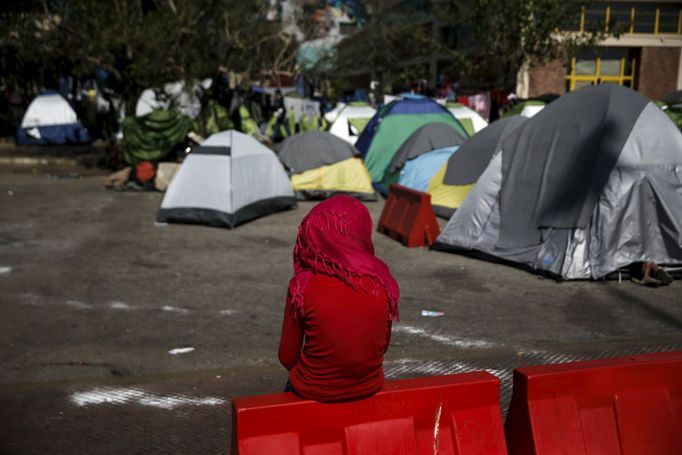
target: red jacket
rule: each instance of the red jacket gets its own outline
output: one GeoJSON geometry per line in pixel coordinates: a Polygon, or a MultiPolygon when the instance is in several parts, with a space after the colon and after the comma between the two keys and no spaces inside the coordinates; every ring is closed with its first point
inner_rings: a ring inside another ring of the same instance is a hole
{"type": "Polygon", "coordinates": [[[354,289],[336,278],[320,274],[312,274],[307,283],[303,305],[303,313],[298,320],[294,320],[291,302],[287,298],[279,350],[279,360],[290,372],[290,381],[297,394],[304,398],[325,402],[341,401],[371,396],[382,388],[384,380],[382,364],[384,355],[390,342],[391,326],[387,296],[380,286],[364,286],[366,288],[379,290],[377,295],[362,288],[364,278],[357,281],[354,289]]]}

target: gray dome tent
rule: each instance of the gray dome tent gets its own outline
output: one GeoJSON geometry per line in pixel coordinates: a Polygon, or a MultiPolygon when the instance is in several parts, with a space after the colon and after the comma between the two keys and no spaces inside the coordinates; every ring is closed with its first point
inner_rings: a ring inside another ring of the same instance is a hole
{"type": "Polygon", "coordinates": [[[354,146],[343,140],[329,133],[325,132],[312,131],[297,134],[287,139],[281,143],[278,154],[280,161],[293,173],[299,173],[326,165],[331,165],[343,160],[359,156],[359,153],[354,146]]]}
{"type": "Polygon", "coordinates": [[[352,145],[340,138],[327,132],[312,131],[297,134],[287,139],[281,144],[278,155],[281,161],[291,174],[291,181],[297,197],[301,199],[323,199],[336,194],[345,194],[366,201],[376,201],[376,195],[371,184],[371,180],[357,149],[352,145]]]}
{"type": "Polygon", "coordinates": [[[296,201],[291,185],[284,169],[273,152],[251,136],[232,130],[228,130],[210,136],[186,158],[167,189],[156,217],[158,222],[195,223],[232,228],[249,220],[295,206],[296,201]]]}
{"type": "Polygon", "coordinates": [[[433,208],[436,215],[445,219],[449,219],[466,198],[470,189],[487,167],[493,155],[498,151],[502,141],[518,127],[525,122],[528,118],[518,115],[497,119],[470,138],[460,147],[458,151],[450,156],[445,165],[445,169],[438,172],[432,180],[427,191],[431,194],[433,208]]]}
{"type": "Polygon", "coordinates": [[[682,134],[656,105],[632,90],[614,85],[589,86],[558,99],[507,137],[467,198],[450,220],[433,247],[442,250],[466,252],[513,263],[563,279],[598,279],[634,262],[651,261],[667,265],[682,265],[682,134]]]}
{"type": "Polygon", "coordinates": [[[441,122],[432,122],[424,125],[413,132],[403,143],[394,155],[385,171],[383,179],[383,186],[387,191],[390,184],[398,182],[400,175],[400,170],[407,161],[433,151],[463,144],[468,139],[461,132],[449,124],[441,122]]]}

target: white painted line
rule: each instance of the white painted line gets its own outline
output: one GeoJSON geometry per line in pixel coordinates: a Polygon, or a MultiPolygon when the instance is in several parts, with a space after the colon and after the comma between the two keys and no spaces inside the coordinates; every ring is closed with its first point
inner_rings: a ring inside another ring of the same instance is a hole
{"type": "Polygon", "coordinates": [[[404,333],[430,339],[439,343],[450,346],[463,347],[467,348],[470,347],[487,347],[492,345],[494,343],[482,340],[474,340],[448,335],[431,333],[424,329],[404,324],[398,324],[393,326],[393,331],[399,333],[404,333]]]}
{"type": "Polygon", "coordinates": [[[96,388],[90,391],[73,393],[70,397],[70,401],[77,406],[81,407],[86,406],[108,404],[114,404],[121,405],[129,403],[169,410],[182,406],[219,406],[227,403],[224,399],[216,397],[194,397],[183,395],[170,395],[166,396],[149,393],[139,389],[133,388],[104,388],[96,388]]]}
{"type": "Polygon", "coordinates": [[[113,302],[109,302],[108,306],[112,309],[121,310],[130,310],[135,308],[131,305],[124,302],[116,301],[111,301],[113,302]]]}
{"type": "Polygon", "coordinates": [[[182,313],[184,314],[189,313],[189,310],[184,308],[166,305],[162,307],[162,311],[171,312],[182,313]]]}
{"type": "Polygon", "coordinates": [[[68,300],[64,303],[67,305],[77,309],[90,309],[91,307],[92,306],[84,302],[76,300],[68,300]]]}
{"type": "Polygon", "coordinates": [[[224,315],[231,316],[237,313],[237,311],[232,309],[227,309],[225,310],[221,310],[220,309],[219,314],[224,315]]]}
{"type": "Polygon", "coordinates": [[[0,275],[3,275],[8,274],[13,270],[12,267],[6,266],[0,266],[0,275]]]}

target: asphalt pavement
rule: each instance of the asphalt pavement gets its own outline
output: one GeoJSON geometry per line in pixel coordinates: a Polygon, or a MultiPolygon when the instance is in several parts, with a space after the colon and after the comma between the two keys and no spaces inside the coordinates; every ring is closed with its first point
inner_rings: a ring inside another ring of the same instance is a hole
{"type": "MultiPolygon", "coordinates": [[[[0,454],[227,453],[231,429],[230,402],[233,397],[280,392],[287,377],[276,357],[285,291],[292,272],[292,252],[298,223],[315,204],[306,201],[294,209],[265,217],[231,230],[203,226],[155,224],[155,215],[163,194],[152,192],[119,192],[104,189],[105,176],[98,172],[42,165],[0,164],[0,444],[0,454]]],[[[376,253],[387,262],[401,286],[400,323],[396,324],[384,368],[389,379],[486,369],[502,379],[502,406],[508,403],[513,367],[682,348],[682,282],[652,290],[627,281],[589,282],[555,282],[509,266],[421,248],[409,249],[375,232],[376,253]],[[438,317],[421,316],[422,309],[444,313],[438,317]]],[[[366,203],[376,224],[384,204],[366,203]]]]}

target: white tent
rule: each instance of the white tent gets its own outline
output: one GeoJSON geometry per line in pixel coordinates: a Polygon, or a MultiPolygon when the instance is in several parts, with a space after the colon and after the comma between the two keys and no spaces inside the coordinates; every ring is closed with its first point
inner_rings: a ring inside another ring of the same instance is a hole
{"type": "Polygon", "coordinates": [[[523,107],[523,108],[520,114],[522,116],[528,118],[530,118],[534,116],[538,113],[543,109],[544,109],[545,105],[533,104],[528,104],[523,107]]]}
{"type": "Polygon", "coordinates": [[[197,148],[190,153],[168,187],[157,216],[158,222],[198,223],[232,228],[252,219],[297,205],[296,199],[288,177],[281,163],[273,152],[250,136],[233,130],[229,130],[212,135],[197,148]]]}
{"type": "Polygon", "coordinates": [[[331,124],[335,121],[341,111],[347,106],[346,103],[340,102],[338,102],[334,108],[324,114],[324,118],[331,124]]]}
{"type": "Polygon", "coordinates": [[[46,91],[34,98],[25,113],[17,133],[17,141],[18,145],[33,144],[57,144],[89,142],[90,138],[88,132],[79,121],[76,113],[68,102],[58,92],[46,91]]]}
{"type": "Polygon", "coordinates": [[[165,84],[162,91],[156,91],[151,88],[145,89],[140,96],[136,104],[135,114],[138,118],[158,109],[174,109],[183,114],[193,118],[197,117],[201,109],[201,103],[199,97],[203,90],[203,85],[197,84],[190,87],[186,85],[184,81],[177,81],[179,82],[165,84]]]}
{"type": "Polygon", "coordinates": [[[352,102],[335,113],[335,118],[329,132],[334,135],[352,144],[355,143],[359,135],[364,127],[375,114],[377,111],[366,103],[358,102],[352,102]]]}
{"type": "Polygon", "coordinates": [[[488,123],[482,116],[472,109],[464,105],[458,105],[447,105],[447,109],[451,112],[453,116],[457,119],[466,127],[466,123],[470,122],[473,131],[468,131],[472,134],[474,134],[486,127],[488,123]]]}

